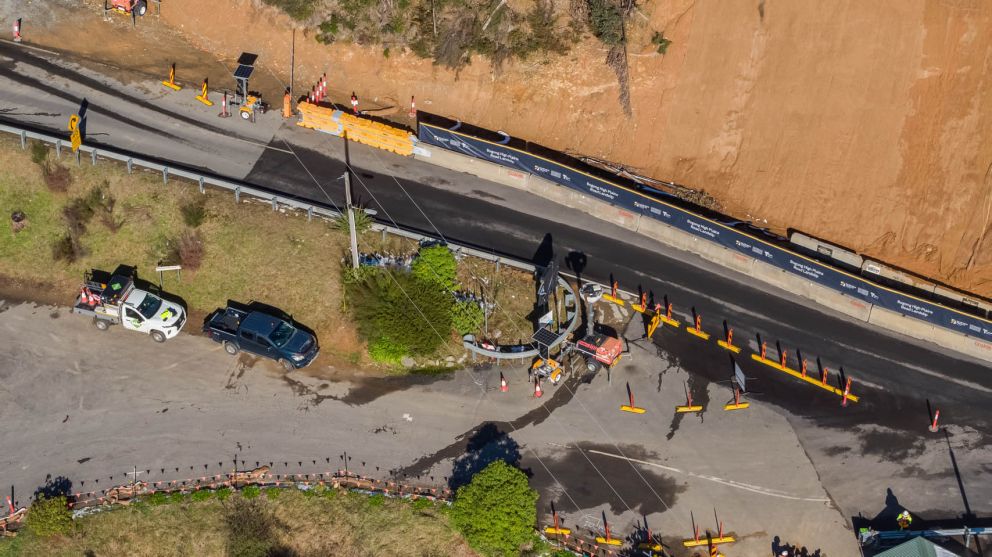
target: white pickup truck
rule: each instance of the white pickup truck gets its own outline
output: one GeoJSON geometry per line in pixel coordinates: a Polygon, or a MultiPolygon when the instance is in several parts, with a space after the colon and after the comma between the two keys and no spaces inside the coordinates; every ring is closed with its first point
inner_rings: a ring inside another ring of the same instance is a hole
{"type": "Polygon", "coordinates": [[[149,335],[158,343],[176,336],[185,324],[187,316],[182,308],[176,304],[165,300],[149,292],[135,288],[133,278],[122,275],[104,276],[102,281],[98,272],[88,274],[72,311],[75,313],[93,318],[94,325],[101,330],[105,330],[114,324],[122,324],[125,329],[141,332],[149,335]]]}

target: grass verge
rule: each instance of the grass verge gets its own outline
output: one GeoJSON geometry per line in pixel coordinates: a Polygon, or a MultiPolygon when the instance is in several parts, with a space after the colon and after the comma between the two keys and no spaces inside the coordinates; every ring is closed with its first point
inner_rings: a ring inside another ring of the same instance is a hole
{"type": "Polygon", "coordinates": [[[142,557],[186,555],[191,556],[223,556],[244,545],[237,537],[245,535],[229,526],[233,518],[245,524],[243,504],[249,501],[256,512],[253,521],[262,523],[264,534],[258,541],[269,547],[270,555],[316,555],[461,556],[475,555],[450,525],[445,511],[434,505],[328,490],[322,496],[291,490],[280,490],[278,497],[264,496],[246,499],[238,493],[223,501],[214,497],[198,501],[188,496],[179,501],[170,500],[156,504],[145,501],[80,518],[75,521],[73,532],[67,535],[42,537],[25,532],[12,539],[0,540],[0,557],[43,555],[54,557],[88,555],[123,555],[142,557]]]}

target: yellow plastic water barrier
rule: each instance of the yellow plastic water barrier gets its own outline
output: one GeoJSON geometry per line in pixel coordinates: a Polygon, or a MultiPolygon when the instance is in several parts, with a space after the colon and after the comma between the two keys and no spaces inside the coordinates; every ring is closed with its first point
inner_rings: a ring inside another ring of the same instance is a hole
{"type": "Polygon", "coordinates": [[[301,102],[296,106],[301,118],[297,125],[338,136],[346,135],[350,140],[406,156],[413,155],[414,140],[411,134],[405,130],[368,119],[346,113],[342,111],[305,102],[301,102]]]}

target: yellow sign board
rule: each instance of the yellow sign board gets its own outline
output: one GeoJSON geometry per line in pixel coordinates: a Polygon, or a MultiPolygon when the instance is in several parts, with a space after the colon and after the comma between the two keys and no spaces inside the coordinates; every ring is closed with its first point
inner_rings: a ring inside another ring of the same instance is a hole
{"type": "Polygon", "coordinates": [[[79,127],[80,117],[75,114],[70,116],[68,124],[68,129],[71,133],[70,137],[71,141],[71,147],[73,152],[77,152],[81,145],[81,134],[79,127]]]}

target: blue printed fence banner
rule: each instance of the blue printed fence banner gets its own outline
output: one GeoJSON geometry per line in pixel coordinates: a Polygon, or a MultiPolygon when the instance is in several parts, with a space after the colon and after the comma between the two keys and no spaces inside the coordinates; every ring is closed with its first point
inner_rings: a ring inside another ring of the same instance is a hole
{"type": "Polygon", "coordinates": [[[699,237],[868,303],[992,343],[992,321],[949,307],[886,287],[792,251],[772,241],[738,230],[730,219],[722,222],[675,205],[671,196],[657,190],[643,191],[610,180],[590,168],[579,170],[580,161],[572,165],[565,164],[566,157],[554,154],[505,135],[456,123],[452,126],[437,125],[447,119],[424,114],[418,124],[418,137],[421,142],[529,173],[622,208],[659,221],[699,237]]]}

